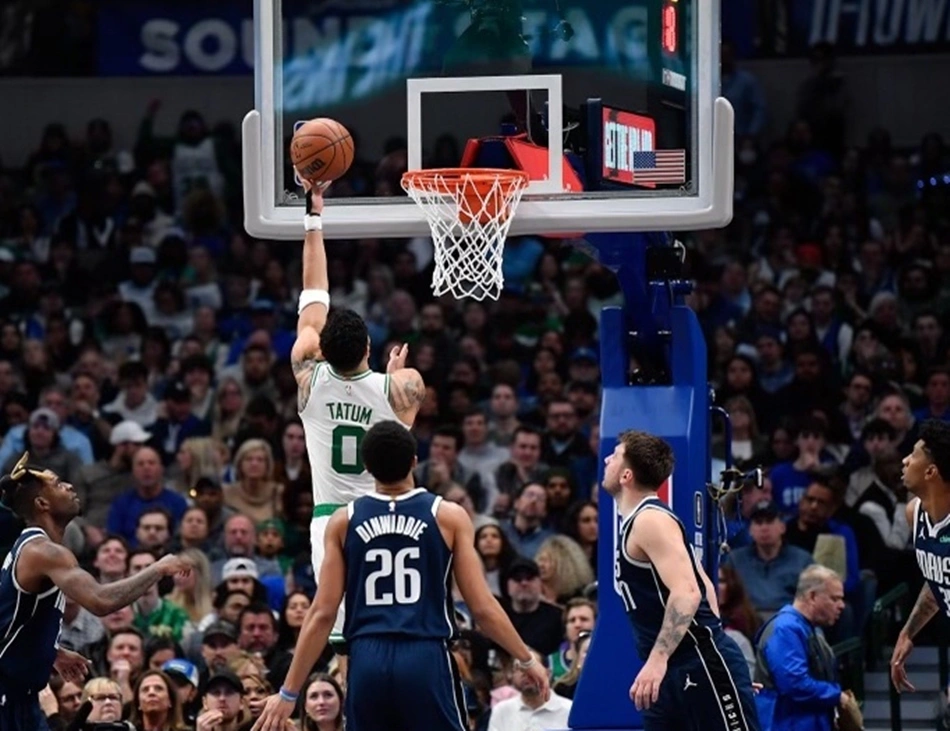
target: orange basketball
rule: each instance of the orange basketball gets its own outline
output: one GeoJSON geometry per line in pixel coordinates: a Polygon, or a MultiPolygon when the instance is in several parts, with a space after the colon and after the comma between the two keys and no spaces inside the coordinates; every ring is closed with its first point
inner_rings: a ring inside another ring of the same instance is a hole
{"type": "Polygon", "coordinates": [[[290,153],[293,164],[301,178],[313,182],[331,182],[343,176],[354,161],[355,149],[353,138],[345,127],[337,121],[327,118],[317,118],[304,123],[294,135],[290,147],[290,153]]]}

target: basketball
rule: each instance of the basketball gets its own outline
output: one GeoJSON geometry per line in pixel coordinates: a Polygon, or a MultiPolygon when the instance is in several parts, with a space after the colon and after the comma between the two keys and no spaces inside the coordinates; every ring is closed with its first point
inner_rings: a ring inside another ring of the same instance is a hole
{"type": "Polygon", "coordinates": [[[294,135],[290,147],[290,153],[293,164],[301,178],[315,183],[333,181],[343,176],[352,164],[355,154],[355,148],[353,138],[345,127],[335,120],[327,118],[317,118],[304,123],[294,135]]]}

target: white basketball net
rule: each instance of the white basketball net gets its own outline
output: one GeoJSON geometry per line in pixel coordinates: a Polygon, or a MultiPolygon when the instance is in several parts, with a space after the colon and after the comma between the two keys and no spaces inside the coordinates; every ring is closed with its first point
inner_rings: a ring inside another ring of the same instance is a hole
{"type": "Polygon", "coordinates": [[[495,177],[486,180],[484,171],[479,171],[478,180],[463,171],[428,172],[422,176],[407,176],[402,183],[403,187],[424,212],[431,230],[434,247],[434,269],[432,287],[435,296],[450,294],[457,299],[468,298],[479,300],[499,298],[504,284],[502,266],[504,245],[511,222],[528,182],[526,177],[511,176],[509,171],[499,171],[495,177]]]}

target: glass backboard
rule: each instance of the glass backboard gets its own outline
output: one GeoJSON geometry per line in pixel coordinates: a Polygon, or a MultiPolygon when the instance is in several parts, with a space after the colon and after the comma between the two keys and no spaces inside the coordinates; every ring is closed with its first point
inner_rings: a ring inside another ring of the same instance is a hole
{"type": "Polygon", "coordinates": [[[299,239],[301,194],[286,152],[296,124],[315,117],[333,117],[349,128],[356,138],[357,160],[350,173],[333,187],[324,232],[332,238],[426,235],[425,217],[399,187],[399,176],[408,168],[467,166],[522,168],[533,178],[512,226],[511,234],[688,229],[725,225],[731,217],[732,163],[732,109],[719,98],[719,3],[692,0],[264,0],[255,2],[256,100],[244,123],[245,223],[253,236],[299,239]],[[466,149],[467,142],[501,136],[506,137],[466,149]]]}

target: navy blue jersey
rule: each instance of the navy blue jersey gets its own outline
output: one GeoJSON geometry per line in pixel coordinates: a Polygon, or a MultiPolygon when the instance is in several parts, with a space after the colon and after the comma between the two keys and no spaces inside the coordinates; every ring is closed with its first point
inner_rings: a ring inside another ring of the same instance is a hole
{"type": "Polygon", "coordinates": [[[935,525],[917,499],[914,509],[913,541],[918,564],[924,577],[927,581],[941,609],[941,614],[946,618],[950,617],[950,515],[935,525]]]}
{"type": "Polygon", "coordinates": [[[436,517],[441,498],[420,487],[394,499],[374,493],[360,498],[348,505],[349,522],[344,547],[347,568],[344,636],[348,642],[366,636],[397,635],[418,639],[450,639],[455,632],[450,580],[452,555],[440,531],[436,517]]]}
{"type": "MultiPolygon", "coordinates": [[[[706,596],[706,586],[699,573],[693,549],[688,540],[685,529],[676,514],[656,496],[644,499],[625,519],[621,525],[620,542],[615,562],[615,576],[618,588],[626,610],[635,630],[639,654],[644,661],[652,649],[662,625],[669,591],[651,563],[632,559],[626,552],[627,538],[632,530],[637,516],[645,510],[652,509],[659,510],[671,516],[676,522],[693,565],[693,573],[701,594],[701,600],[693,621],[693,628],[700,626],[716,629],[721,627],[720,621],[713,612],[706,596]]],[[[671,658],[675,658],[685,651],[692,652],[696,642],[696,634],[688,632],[671,658]]]]}
{"type": "Polygon", "coordinates": [[[18,556],[24,545],[31,540],[48,539],[44,530],[30,526],[22,532],[7,556],[0,571],[0,682],[3,686],[36,692],[46,687],[56,654],[56,645],[61,629],[65,600],[61,591],[54,585],[38,594],[24,592],[17,582],[15,575],[18,556]]]}

